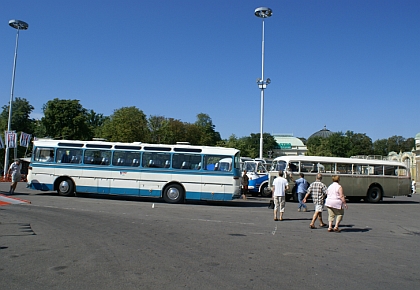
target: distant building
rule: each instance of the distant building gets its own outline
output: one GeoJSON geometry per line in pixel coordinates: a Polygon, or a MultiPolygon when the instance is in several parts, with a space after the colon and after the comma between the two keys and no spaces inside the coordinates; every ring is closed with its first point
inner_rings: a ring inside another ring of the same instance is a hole
{"type": "Polygon", "coordinates": [[[276,157],[280,156],[299,155],[303,155],[307,152],[307,148],[305,144],[300,139],[293,136],[293,134],[273,134],[274,139],[277,143],[278,147],[273,149],[272,157],[276,157]]]}
{"type": "Polygon", "coordinates": [[[326,130],[326,126],[324,126],[324,128],[319,131],[318,131],[314,133],[310,136],[309,136],[308,140],[309,139],[313,137],[319,137],[326,138],[330,137],[334,133],[327,129],[326,130]]]}

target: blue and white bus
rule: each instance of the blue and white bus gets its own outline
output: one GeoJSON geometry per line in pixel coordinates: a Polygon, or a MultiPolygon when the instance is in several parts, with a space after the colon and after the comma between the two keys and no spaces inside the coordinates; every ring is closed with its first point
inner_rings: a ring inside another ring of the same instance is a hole
{"type": "Polygon", "coordinates": [[[268,176],[269,176],[268,171],[265,166],[261,161],[257,161],[253,160],[249,161],[248,160],[243,162],[243,170],[246,170],[248,178],[249,178],[248,191],[252,196],[256,196],[260,195],[263,197],[268,197],[272,195],[270,188],[268,187],[269,183],[268,176]]]}
{"type": "Polygon", "coordinates": [[[33,141],[34,148],[28,173],[28,187],[33,189],[47,191],[57,191],[59,195],[70,196],[76,193],[89,193],[119,195],[161,197],[168,203],[180,203],[186,200],[210,200],[223,201],[235,199],[240,197],[241,172],[240,167],[240,151],[232,148],[201,146],[194,146],[185,144],[167,145],[162,144],[128,143],[93,141],[42,140],[33,141]]]}

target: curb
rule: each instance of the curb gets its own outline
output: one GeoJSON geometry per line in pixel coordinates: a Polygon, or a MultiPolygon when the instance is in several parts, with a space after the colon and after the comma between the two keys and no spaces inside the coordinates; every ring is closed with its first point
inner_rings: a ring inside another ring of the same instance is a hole
{"type": "Polygon", "coordinates": [[[0,206],[14,204],[21,204],[25,203],[27,204],[31,204],[31,202],[27,200],[22,199],[15,197],[8,196],[1,194],[0,195],[0,206]]]}

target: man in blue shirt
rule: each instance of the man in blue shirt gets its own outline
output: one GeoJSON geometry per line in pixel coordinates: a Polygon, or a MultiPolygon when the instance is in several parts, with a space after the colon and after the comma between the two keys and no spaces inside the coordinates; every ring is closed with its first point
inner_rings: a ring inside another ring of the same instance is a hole
{"type": "Polygon", "coordinates": [[[305,203],[302,202],[306,194],[309,184],[304,177],[304,173],[300,173],[300,178],[295,181],[296,186],[296,190],[298,198],[299,205],[298,207],[298,211],[307,211],[307,207],[305,203]]]}

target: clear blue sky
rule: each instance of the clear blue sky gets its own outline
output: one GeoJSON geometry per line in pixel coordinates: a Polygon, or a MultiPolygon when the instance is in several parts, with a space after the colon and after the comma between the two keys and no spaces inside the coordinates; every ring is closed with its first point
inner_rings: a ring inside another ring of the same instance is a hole
{"type": "Polygon", "coordinates": [[[85,108],[108,116],[121,107],[135,106],[148,115],[158,115],[193,123],[200,112],[208,114],[224,140],[233,134],[240,138],[260,131],[260,92],[255,80],[261,76],[261,54],[262,20],[254,16],[255,7],[266,6],[273,10],[273,16],[265,21],[265,76],[273,80],[265,92],[264,133],[291,133],[298,137],[308,137],[325,126],[332,131],[366,133],[373,141],[397,135],[409,138],[420,132],[419,106],[420,98],[420,1],[354,0],[289,0],[285,1],[223,0],[200,1],[186,0],[156,0],[152,1],[130,0],[37,0],[4,1],[0,2],[0,106],[7,105],[9,101],[16,33],[7,23],[13,18],[29,23],[29,29],[20,33],[14,96],[27,99],[35,108],[33,118],[42,117],[42,106],[51,99],[78,99],[85,108]]]}

